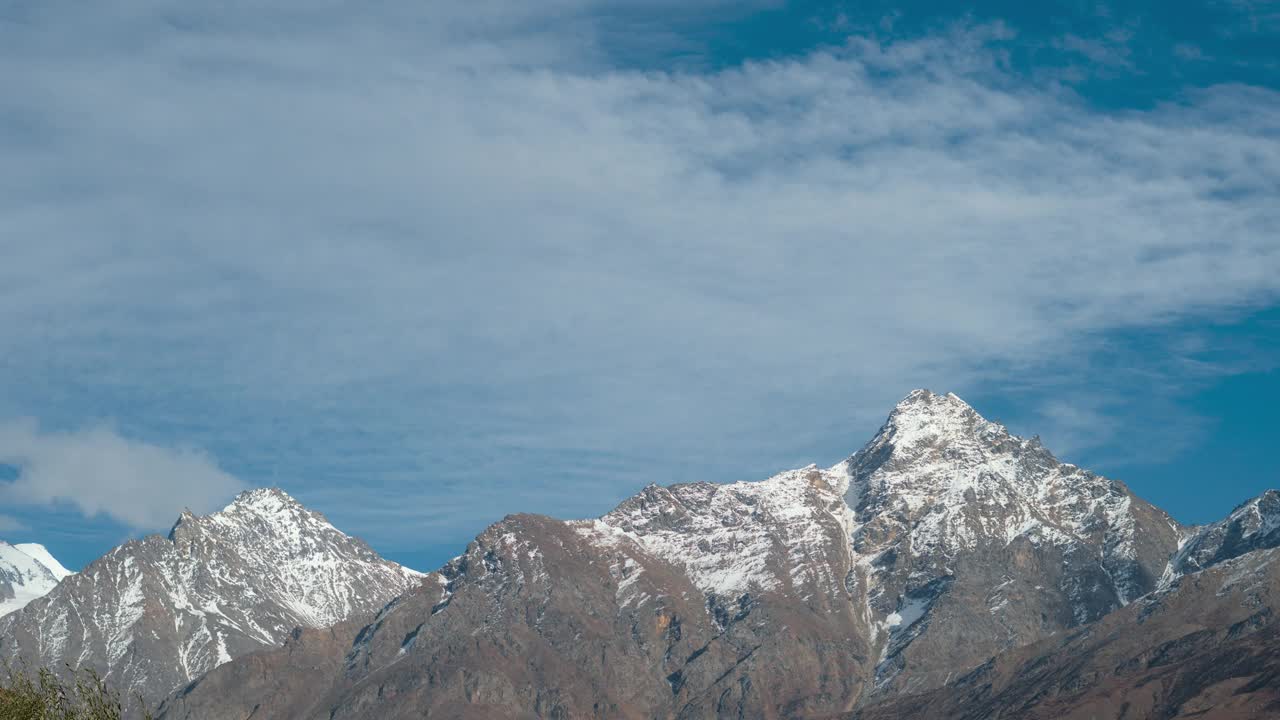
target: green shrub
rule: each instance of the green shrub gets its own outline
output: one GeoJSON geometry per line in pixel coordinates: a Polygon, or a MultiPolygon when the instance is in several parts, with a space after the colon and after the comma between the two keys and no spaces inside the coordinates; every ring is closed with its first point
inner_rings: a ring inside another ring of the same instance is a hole
{"type": "MultiPolygon", "coordinates": [[[[5,677],[0,678],[0,720],[121,720],[124,710],[119,694],[109,688],[99,675],[91,670],[70,673],[70,680],[63,680],[47,669],[41,669],[33,675],[24,668],[15,668],[5,665],[5,677]]],[[[150,720],[150,712],[143,716],[150,720]]]]}

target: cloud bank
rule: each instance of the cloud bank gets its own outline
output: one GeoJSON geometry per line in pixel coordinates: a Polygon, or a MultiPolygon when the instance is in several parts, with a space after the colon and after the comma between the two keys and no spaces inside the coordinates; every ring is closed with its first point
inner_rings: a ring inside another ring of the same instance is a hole
{"type": "MultiPolygon", "coordinates": [[[[72,505],[89,517],[106,515],[133,529],[156,529],[175,521],[175,508],[188,507],[197,512],[209,512],[243,487],[236,479],[219,469],[210,457],[196,450],[164,448],[124,438],[104,426],[75,432],[47,432],[31,421],[0,424],[0,463],[17,469],[14,480],[0,483],[0,502],[13,506],[48,506],[61,503],[72,505]]],[[[18,529],[22,526],[7,527],[0,516],[0,530],[18,529]]]]}
{"type": "MultiPolygon", "coordinates": [[[[1038,379],[1072,388],[1079,404],[1046,408],[1084,446],[1091,410],[1122,381],[1163,385],[1169,376],[1091,376],[1089,360],[1117,331],[1227,318],[1275,302],[1280,284],[1280,95],[1235,85],[1198,88],[1147,110],[1101,111],[1062,86],[1033,81],[1010,69],[1001,46],[1014,30],[995,24],[908,39],[864,34],[804,56],[703,72],[634,71],[611,62],[607,19],[624,6],[568,1],[550,9],[510,3],[379,3],[375,13],[335,4],[318,11],[285,1],[207,6],[151,0],[89,7],[47,2],[25,8],[24,24],[0,25],[6,91],[0,99],[0,242],[7,258],[0,272],[0,346],[11,377],[34,378],[34,388],[6,387],[9,414],[87,412],[64,387],[93,387],[88,412],[127,397],[150,427],[172,422],[254,479],[302,479],[330,498],[351,497],[357,481],[420,500],[410,531],[457,532],[500,510],[539,509],[566,514],[592,509],[639,483],[772,468],[858,447],[861,428],[915,385],[962,391],[1038,379]]],[[[58,470],[65,485],[18,481],[23,497],[40,501],[87,491],[84,509],[147,523],[187,498],[161,494],[136,513],[58,470]]],[[[91,432],[74,438],[161,478],[169,457],[91,432]]],[[[185,454],[171,460],[221,488],[232,481],[185,454]]],[[[29,431],[18,439],[38,448],[62,448],[74,442],[29,431]]],[[[355,528],[383,532],[382,515],[369,514],[355,528]]]]}

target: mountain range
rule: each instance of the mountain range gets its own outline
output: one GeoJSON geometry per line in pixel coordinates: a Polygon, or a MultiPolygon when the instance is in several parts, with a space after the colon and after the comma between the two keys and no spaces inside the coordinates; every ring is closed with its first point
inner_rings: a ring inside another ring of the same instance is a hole
{"type": "Polygon", "coordinates": [[[952,395],[917,390],[898,404],[870,443],[832,467],[809,466],[750,483],[650,485],[598,519],[568,521],[514,514],[488,528],[445,566],[424,576],[391,563],[277,490],[253,490],[208,518],[184,514],[169,535],[127,543],[0,622],[0,655],[51,665],[92,665],[119,686],[160,705],[160,718],[173,719],[325,718],[1013,718],[1280,717],[1280,677],[1273,609],[1280,578],[1273,561],[1280,538],[1280,494],[1270,490],[1205,528],[1185,527],[1120,483],[1059,460],[1036,439],[1019,438],[952,395]]]}

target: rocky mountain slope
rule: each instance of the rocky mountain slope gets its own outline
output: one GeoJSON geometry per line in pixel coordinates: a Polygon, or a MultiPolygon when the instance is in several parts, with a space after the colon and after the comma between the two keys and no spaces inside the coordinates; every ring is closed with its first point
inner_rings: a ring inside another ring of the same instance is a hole
{"type": "Polygon", "coordinates": [[[64,578],[73,574],[59,563],[44,546],[37,544],[23,544],[13,545],[0,541],[0,617],[21,609],[31,602],[49,593],[64,578]]]}
{"type": "Polygon", "coordinates": [[[1056,459],[1038,440],[1013,437],[1002,425],[988,421],[955,396],[920,390],[903,399],[871,442],[843,464],[850,479],[846,500],[855,517],[852,544],[879,655],[874,672],[874,692],[912,692],[934,687],[996,653],[1099,618],[1155,588],[1186,529],[1120,484],[1056,459]]]}
{"type": "Polygon", "coordinates": [[[1125,718],[1184,718],[1223,719],[1280,717],[1280,548],[1280,535],[1270,531],[1280,519],[1275,490],[1238,507],[1227,519],[1201,529],[1177,554],[1162,588],[1084,628],[999,655],[942,688],[919,695],[896,698],[849,715],[858,720],[894,720],[905,717],[969,720],[1004,718],[1106,720],[1125,718]]]}
{"type": "Polygon", "coordinates": [[[263,489],[245,492],[224,510],[202,518],[184,512],[167,537],[153,536],[123,544],[17,612],[0,619],[0,657],[21,658],[36,665],[59,668],[65,665],[96,668],[126,694],[138,693],[154,702],[212,669],[255,650],[280,646],[296,627],[320,628],[380,610],[387,602],[420,582],[421,575],[379,557],[366,544],[337,530],[322,515],[308,510],[280,490],[263,489]]]}
{"type": "Polygon", "coordinates": [[[1154,590],[1187,531],[1121,485],[1055,459],[1037,440],[1018,439],[953,396],[916,390],[899,404],[870,444],[833,468],[806,467],[759,482],[650,486],[598,520],[566,522],[535,516],[512,516],[483,532],[460,557],[390,605],[352,638],[341,662],[321,662],[297,645],[222,666],[166,703],[165,718],[240,718],[264,701],[295,709],[282,717],[379,718],[417,717],[572,718],[823,717],[890,697],[942,688],[1001,653],[1092,622],[1154,590]],[[278,679],[269,690],[233,698],[249,663],[278,679]]]}
{"type": "Polygon", "coordinates": [[[1183,544],[1169,563],[1161,585],[1168,586],[1180,577],[1212,566],[1255,550],[1280,546],[1280,491],[1269,490],[1263,494],[1240,505],[1225,519],[1199,529],[1183,544]]]}

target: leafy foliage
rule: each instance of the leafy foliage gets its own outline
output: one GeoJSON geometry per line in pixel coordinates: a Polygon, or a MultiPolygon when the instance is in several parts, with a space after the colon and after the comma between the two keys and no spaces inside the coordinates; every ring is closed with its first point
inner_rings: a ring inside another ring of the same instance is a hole
{"type": "MultiPolygon", "coordinates": [[[[62,679],[44,667],[33,674],[25,668],[16,668],[6,665],[4,678],[0,680],[0,720],[121,720],[125,713],[119,694],[109,688],[101,676],[91,670],[72,672],[69,680],[62,679]]],[[[150,720],[150,713],[144,713],[143,717],[150,720]]]]}

